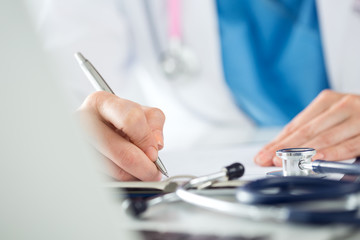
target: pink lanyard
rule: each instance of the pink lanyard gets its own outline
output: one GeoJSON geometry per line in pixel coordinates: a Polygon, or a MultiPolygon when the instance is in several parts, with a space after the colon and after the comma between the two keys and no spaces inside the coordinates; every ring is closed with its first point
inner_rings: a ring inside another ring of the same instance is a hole
{"type": "Polygon", "coordinates": [[[169,30],[168,28],[169,39],[172,40],[181,41],[182,34],[181,30],[181,5],[180,0],[167,0],[167,8],[168,20],[169,30]]]}

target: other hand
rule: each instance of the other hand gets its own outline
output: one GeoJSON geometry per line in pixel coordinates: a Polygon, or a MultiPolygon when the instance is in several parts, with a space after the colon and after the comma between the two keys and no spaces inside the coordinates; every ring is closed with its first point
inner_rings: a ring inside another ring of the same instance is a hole
{"type": "Polygon", "coordinates": [[[78,111],[78,113],[86,126],[86,130],[92,135],[92,142],[95,148],[103,155],[106,162],[109,166],[109,172],[111,176],[119,180],[124,181],[140,180],[147,181],[157,181],[161,179],[161,174],[154,163],[157,159],[159,150],[163,147],[164,142],[163,137],[163,128],[165,117],[162,111],[156,108],[146,107],[125,99],[120,98],[110,93],[99,91],[88,96],[78,111]]]}
{"type": "Polygon", "coordinates": [[[255,157],[255,161],[258,165],[265,166],[270,166],[272,165],[279,166],[283,165],[280,158],[276,157],[275,152],[280,149],[294,147],[308,147],[315,148],[317,152],[313,159],[321,159],[333,161],[350,159],[360,155],[360,95],[338,93],[330,90],[324,90],[314,100],[309,106],[295,117],[280,133],[277,137],[263,148],[255,157]]]}

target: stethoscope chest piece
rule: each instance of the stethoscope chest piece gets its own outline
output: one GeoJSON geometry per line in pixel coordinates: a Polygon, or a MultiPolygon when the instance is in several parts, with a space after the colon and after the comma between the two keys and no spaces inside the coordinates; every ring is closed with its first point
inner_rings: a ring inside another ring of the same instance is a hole
{"type": "Polygon", "coordinates": [[[169,48],[161,54],[160,59],[160,65],[163,72],[167,79],[172,80],[176,80],[180,78],[184,79],[185,78],[189,78],[196,75],[199,69],[199,65],[198,60],[195,54],[187,47],[179,41],[174,40],[169,43],[170,44],[169,48]]]}
{"type": "Polygon", "coordinates": [[[312,148],[287,148],[276,151],[276,155],[282,159],[283,169],[284,170],[270,172],[266,175],[275,176],[304,176],[315,175],[315,173],[308,168],[305,168],[302,166],[311,165],[312,157],[316,154],[316,150],[312,148]]]}

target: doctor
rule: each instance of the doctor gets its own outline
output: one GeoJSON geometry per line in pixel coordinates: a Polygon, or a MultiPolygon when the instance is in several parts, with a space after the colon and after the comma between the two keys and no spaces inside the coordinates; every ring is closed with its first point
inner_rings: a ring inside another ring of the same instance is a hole
{"type": "MultiPolygon", "coordinates": [[[[39,28],[45,35],[45,45],[56,57],[63,69],[63,74],[80,102],[88,96],[78,112],[96,126],[101,121],[114,132],[120,132],[116,137],[129,141],[152,161],[166,138],[168,149],[185,149],[193,147],[218,147],[222,144],[237,143],[253,140],[263,128],[287,125],[276,138],[263,148],[254,159],[261,167],[282,164],[274,157],[275,150],[286,147],[314,147],[320,151],[316,157],[331,160],[340,160],[354,157],[360,154],[360,123],[360,67],[360,13],[358,0],[312,0],[294,1],[272,0],[247,0],[151,1],[142,0],[114,1],[46,1],[39,16],[39,28]],[[101,93],[90,95],[92,89],[74,62],[69,61],[75,51],[82,51],[96,66],[121,99],[101,93]],[[145,145],[136,144],[131,134],[136,127],[132,121],[122,121],[131,125],[119,125],[105,114],[121,119],[130,119],[127,114],[132,107],[136,107],[137,117],[146,124],[145,145]],[[133,102],[162,109],[168,121],[163,130],[164,117],[161,111],[155,108],[150,110],[157,113],[149,117],[148,108],[133,102]],[[149,146],[155,147],[155,152],[146,152],[149,146]],[[103,106],[112,106],[103,111],[103,106]],[[122,102],[113,105],[108,102],[122,102]]],[[[127,147],[120,151],[116,140],[105,137],[99,150],[109,159],[116,172],[122,172],[117,178],[127,180],[132,179],[151,180],[160,178],[149,165],[137,162],[127,147]],[[107,152],[118,152],[114,157],[107,152]]],[[[99,139],[108,135],[100,130],[95,135],[99,139]]]]}

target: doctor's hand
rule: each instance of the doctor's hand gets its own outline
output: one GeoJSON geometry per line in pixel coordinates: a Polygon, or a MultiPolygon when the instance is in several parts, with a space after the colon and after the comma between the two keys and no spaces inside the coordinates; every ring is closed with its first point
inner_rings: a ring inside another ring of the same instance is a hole
{"type": "Polygon", "coordinates": [[[87,131],[91,134],[91,139],[94,146],[103,156],[104,160],[109,166],[109,174],[118,180],[125,181],[141,180],[146,181],[157,181],[161,179],[161,174],[154,163],[157,159],[159,150],[163,147],[163,128],[165,117],[162,111],[156,108],[145,107],[133,102],[118,97],[110,93],[100,91],[89,95],[77,112],[85,126],[87,131]]]}
{"type": "Polygon", "coordinates": [[[316,149],[317,153],[313,158],[333,161],[350,159],[360,155],[360,95],[344,94],[326,90],[319,94],[309,106],[295,117],[280,133],[273,141],[268,144],[259,152],[255,158],[255,162],[259,165],[264,166],[269,166],[273,165],[282,166],[281,158],[276,157],[275,152],[280,149],[294,147],[310,147],[316,149]]]}

